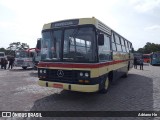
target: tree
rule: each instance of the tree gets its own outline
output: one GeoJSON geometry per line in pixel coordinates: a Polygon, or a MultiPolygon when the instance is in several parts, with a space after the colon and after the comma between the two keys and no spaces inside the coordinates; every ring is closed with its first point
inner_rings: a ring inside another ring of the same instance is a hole
{"type": "Polygon", "coordinates": [[[160,44],[158,44],[147,42],[145,46],[142,48],[140,48],[136,51],[144,54],[150,54],[148,53],[160,51],[160,44]]]}
{"type": "Polygon", "coordinates": [[[27,43],[13,42],[14,43],[10,43],[8,48],[6,49],[6,53],[7,55],[11,55],[14,56],[15,55],[15,51],[18,50],[25,50],[29,48],[29,44],[28,46],[27,43]]]}
{"type": "Polygon", "coordinates": [[[0,48],[0,52],[5,52],[6,51],[5,48],[0,48]]]}
{"type": "Polygon", "coordinates": [[[5,52],[6,55],[9,55],[14,56],[14,52],[6,49],[4,48],[0,48],[0,52],[5,52]]]}
{"type": "Polygon", "coordinates": [[[10,43],[8,48],[7,49],[11,51],[20,50],[25,50],[29,48],[29,44],[28,46],[27,43],[13,42],[14,43],[10,43]]]}
{"type": "Polygon", "coordinates": [[[143,53],[144,54],[145,53],[143,48],[140,48],[136,51],[139,53],[143,53]]]}

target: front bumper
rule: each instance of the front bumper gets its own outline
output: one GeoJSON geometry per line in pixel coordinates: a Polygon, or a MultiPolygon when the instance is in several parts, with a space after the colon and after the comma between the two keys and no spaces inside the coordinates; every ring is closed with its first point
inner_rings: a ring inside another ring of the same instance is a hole
{"type": "Polygon", "coordinates": [[[75,91],[84,92],[97,92],[99,89],[99,84],[91,85],[87,85],[73,84],[64,83],[54,82],[47,81],[39,80],[38,83],[40,86],[50,87],[59,88],[67,90],[75,91]]]}
{"type": "Polygon", "coordinates": [[[32,63],[26,62],[22,63],[15,63],[14,65],[17,67],[32,67],[31,64],[32,63]]]}

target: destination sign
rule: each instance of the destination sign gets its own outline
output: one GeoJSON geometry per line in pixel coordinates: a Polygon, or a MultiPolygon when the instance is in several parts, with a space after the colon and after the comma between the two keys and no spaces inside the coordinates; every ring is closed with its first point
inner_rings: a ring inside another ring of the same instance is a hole
{"type": "Polygon", "coordinates": [[[67,26],[78,25],[79,21],[80,20],[67,20],[69,21],[64,21],[52,23],[52,28],[59,27],[67,26]]]}

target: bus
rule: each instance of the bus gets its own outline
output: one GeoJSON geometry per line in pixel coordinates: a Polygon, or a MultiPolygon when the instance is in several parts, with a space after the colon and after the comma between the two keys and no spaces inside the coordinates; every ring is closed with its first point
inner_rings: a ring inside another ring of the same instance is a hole
{"type": "Polygon", "coordinates": [[[36,48],[29,48],[31,49],[23,50],[19,50],[15,51],[15,57],[14,66],[18,67],[22,67],[23,69],[27,69],[28,67],[35,68],[36,68],[37,65],[40,60],[40,50],[36,48]]]}
{"type": "Polygon", "coordinates": [[[27,69],[29,67],[36,69],[37,69],[37,66],[41,58],[41,38],[38,38],[37,41],[36,48],[30,48],[26,50],[19,50],[15,51],[15,60],[14,65],[18,67],[22,67],[23,69],[27,69]]]}
{"type": "Polygon", "coordinates": [[[36,51],[30,51],[30,49],[26,49],[28,50],[19,50],[15,51],[15,57],[14,66],[18,67],[22,67],[23,69],[27,69],[27,67],[29,67],[33,68],[34,67],[33,60],[34,52],[36,51]]]}
{"type": "Polygon", "coordinates": [[[146,63],[150,63],[150,54],[143,54],[143,61],[146,63]]]}
{"type": "Polygon", "coordinates": [[[103,23],[97,19],[93,17],[94,18],[85,18],[65,20],[44,24],[42,32],[41,59],[38,65],[38,78],[39,76],[38,84],[41,86],[59,88],[66,90],[82,92],[95,92],[99,91],[106,94],[111,83],[118,79],[120,77],[127,77],[129,69],[133,67],[133,57],[132,50],[133,52],[132,43],[113,30],[103,23]]]}
{"type": "Polygon", "coordinates": [[[160,65],[160,52],[154,52],[152,53],[151,54],[151,59],[150,64],[153,65],[160,65]]]}

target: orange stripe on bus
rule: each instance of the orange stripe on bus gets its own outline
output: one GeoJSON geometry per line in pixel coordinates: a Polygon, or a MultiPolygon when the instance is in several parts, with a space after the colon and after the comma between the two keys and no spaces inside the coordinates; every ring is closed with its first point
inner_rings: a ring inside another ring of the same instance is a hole
{"type": "Polygon", "coordinates": [[[78,63],[74,63],[76,64],[71,63],[67,64],[69,63],[54,63],[40,62],[38,65],[38,67],[47,67],[45,68],[49,67],[53,67],[68,68],[98,68],[111,65],[120,63],[124,62],[129,61],[129,59],[127,60],[118,60],[110,62],[102,63],[90,63],[86,64],[82,63],[84,64],[78,63]]]}

